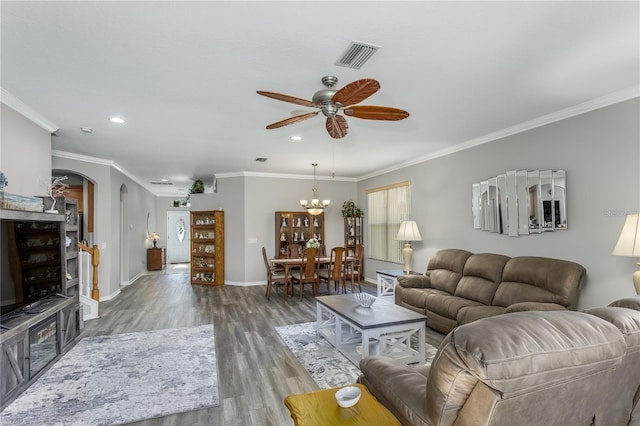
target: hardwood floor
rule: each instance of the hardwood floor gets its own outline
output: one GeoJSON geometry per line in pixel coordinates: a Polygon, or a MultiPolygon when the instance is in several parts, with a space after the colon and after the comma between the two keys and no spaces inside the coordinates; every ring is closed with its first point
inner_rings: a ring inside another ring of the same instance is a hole
{"type": "MultiPolygon", "coordinates": [[[[302,301],[297,296],[284,301],[282,290],[272,292],[270,300],[265,299],[265,286],[240,287],[236,286],[206,287],[190,285],[188,274],[148,273],[123,290],[115,300],[101,302],[101,318],[86,322],[81,337],[191,326],[213,323],[218,371],[220,405],[216,407],[133,423],[143,425],[291,425],[292,421],[283,401],[288,394],[306,392],[319,388],[280,338],[273,327],[315,320],[315,302],[311,294],[306,292],[302,301]]],[[[428,341],[437,345],[443,336],[428,334],[428,341]]],[[[375,294],[375,289],[370,285],[363,285],[363,290],[375,294]]]]}

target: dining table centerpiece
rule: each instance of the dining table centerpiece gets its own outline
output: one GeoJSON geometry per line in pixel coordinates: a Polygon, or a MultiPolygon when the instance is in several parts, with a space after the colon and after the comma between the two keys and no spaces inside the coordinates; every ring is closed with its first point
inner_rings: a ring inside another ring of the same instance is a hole
{"type": "Polygon", "coordinates": [[[305,246],[308,248],[318,248],[320,247],[320,243],[318,239],[314,238],[312,238],[307,241],[305,246]]]}

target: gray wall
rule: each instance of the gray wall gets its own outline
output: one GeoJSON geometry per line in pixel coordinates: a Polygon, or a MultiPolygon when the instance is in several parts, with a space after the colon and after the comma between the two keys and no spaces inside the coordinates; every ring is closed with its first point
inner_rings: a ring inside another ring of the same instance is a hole
{"type": "Polygon", "coordinates": [[[39,180],[49,181],[51,177],[51,134],[30,120],[4,104],[0,103],[1,115],[0,152],[0,169],[5,175],[9,182],[6,192],[25,196],[45,196],[45,190],[39,185],[39,180]]]}
{"type": "MultiPolygon", "coordinates": [[[[358,202],[366,207],[366,190],[399,181],[412,180],[412,218],[417,221],[424,241],[413,243],[414,252],[413,265],[415,270],[424,271],[429,258],[436,250],[449,247],[466,249],[473,252],[494,252],[510,256],[525,255],[546,256],[576,261],[587,268],[587,278],[578,303],[580,309],[604,305],[615,299],[635,294],[631,280],[637,259],[610,255],[627,214],[640,212],[640,134],[639,130],[640,100],[635,99],[544,126],[482,145],[362,181],[358,185],[358,202]],[[510,237],[473,229],[471,211],[471,184],[514,169],[565,169],[567,173],[568,230],[518,237],[510,237]]],[[[366,273],[368,279],[375,280],[375,269],[399,268],[399,265],[368,259],[366,273]]]]}
{"type": "MultiPolygon", "coordinates": [[[[261,248],[265,247],[270,258],[274,255],[275,245],[275,211],[300,211],[299,198],[310,198],[313,181],[311,177],[307,178],[289,177],[285,176],[273,177],[257,176],[243,173],[217,176],[218,182],[217,193],[193,194],[190,200],[192,211],[221,209],[225,211],[225,283],[235,285],[262,284],[266,283],[261,248]]],[[[318,194],[323,198],[333,201],[325,213],[325,240],[328,247],[343,245],[343,223],[341,213],[342,202],[356,197],[356,182],[318,179],[318,194]]],[[[173,198],[163,197],[158,209],[159,220],[164,220],[167,211],[174,208],[167,207],[173,198]]]]}
{"type": "Polygon", "coordinates": [[[137,277],[146,271],[146,248],[150,245],[146,239],[146,214],[151,211],[151,216],[155,217],[156,197],[140,185],[108,163],[100,163],[54,155],[52,159],[52,168],[72,171],[94,182],[95,187],[94,226],[94,243],[100,248],[99,284],[101,300],[113,298],[120,292],[121,284],[127,284],[134,281],[137,277]],[[120,214],[120,189],[124,185],[127,189],[127,223],[121,223],[120,214]],[[128,254],[128,264],[122,281],[120,269],[120,254],[122,249],[128,254]],[[121,226],[125,226],[127,241],[123,244],[120,234],[121,226]]]}

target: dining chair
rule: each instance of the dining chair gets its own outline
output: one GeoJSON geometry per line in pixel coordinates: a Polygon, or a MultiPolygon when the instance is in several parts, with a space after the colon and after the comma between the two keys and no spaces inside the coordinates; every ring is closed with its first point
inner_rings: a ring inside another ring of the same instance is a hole
{"type": "Polygon", "coordinates": [[[339,292],[339,283],[342,283],[341,289],[343,293],[346,293],[346,283],[345,264],[346,266],[345,257],[345,247],[335,247],[331,249],[330,261],[328,269],[321,269],[319,273],[319,281],[326,280],[327,284],[328,293],[331,293],[330,286],[330,282],[334,281],[335,290],[339,292]]]}
{"type": "Polygon", "coordinates": [[[351,292],[354,293],[354,282],[357,282],[360,292],[362,292],[361,284],[362,276],[362,265],[364,254],[364,249],[363,245],[359,244],[355,245],[354,256],[356,260],[352,262],[348,262],[346,272],[346,276],[351,276],[351,292]]]}
{"type": "Polygon", "coordinates": [[[272,287],[275,286],[277,291],[279,284],[285,284],[285,294],[287,290],[288,277],[283,272],[277,272],[273,267],[267,256],[265,247],[262,247],[262,252],[267,274],[267,287],[265,296],[268,300],[270,298],[272,287]]]}
{"type": "Polygon", "coordinates": [[[319,286],[318,265],[319,267],[319,250],[316,248],[305,248],[302,253],[302,263],[300,269],[291,273],[292,287],[293,294],[295,294],[295,285],[297,282],[300,286],[300,297],[302,300],[303,294],[303,290],[304,284],[311,284],[313,296],[315,296],[319,286]]]}
{"type": "Polygon", "coordinates": [[[292,258],[301,258],[302,256],[302,246],[298,244],[289,244],[287,247],[287,251],[286,253],[287,257],[292,258]]]}

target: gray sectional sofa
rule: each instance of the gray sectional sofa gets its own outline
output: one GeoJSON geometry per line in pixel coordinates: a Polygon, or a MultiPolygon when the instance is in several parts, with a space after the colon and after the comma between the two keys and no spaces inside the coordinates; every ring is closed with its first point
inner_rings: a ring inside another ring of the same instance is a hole
{"type": "Polygon", "coordinates": [[[445,334],[462,324],[505,313],[528,311],[575,310],[581,285],[586,274],[585,268],[574,262],[550,258],[525,256],[513,257],[489,253],[475,254],[461,249],[443,249],[430,258],[425,275],[404,275],[399,277],[395,290],[395,303],[427,316],[427,326],[445,334]]]}

